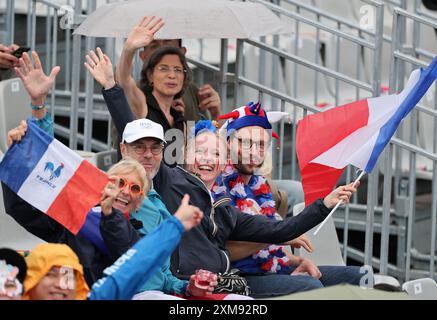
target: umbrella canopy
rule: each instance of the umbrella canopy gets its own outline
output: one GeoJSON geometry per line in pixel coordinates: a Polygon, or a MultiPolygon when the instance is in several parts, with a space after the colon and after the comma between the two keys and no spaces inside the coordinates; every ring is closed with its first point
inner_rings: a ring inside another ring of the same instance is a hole
{"type": "Polygon", "coordinates": [[[164,18],[165,26],[155,34],[155,39],[172,39],[189,38],[193,39],[222,38],[247,38],[272,34],[285,33],[285,27],[279,18],[269,8],[257,3],[231,1],[225,0],[134,0],[103,5],[88,16],[75,31],[74,34],[95,37],[121,37],[126,38],[130,31],[140,20],[144,16],[158,16],[164,18]]]}

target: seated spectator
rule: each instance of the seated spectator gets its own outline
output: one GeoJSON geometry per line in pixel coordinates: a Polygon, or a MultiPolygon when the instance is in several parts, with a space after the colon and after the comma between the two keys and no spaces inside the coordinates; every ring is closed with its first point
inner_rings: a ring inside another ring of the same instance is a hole
{"type": "MultiPolygon", "coordinates": [[[[126,214],[137,209],[144,196],[144,190],[148,190],[147,178],[144,168],[132,159],[126,158],[111,168],[108,173],[115,175],[109,178],[113,181],[108,183],[103,193],[101,203],[101,208],[95,208],[88,214],[86,222],[84,226],[77,236],[77,245],[73,246],[77,251],[81,249],[79,245],[95,249],[95,257],[87,257],[95,263],[96,257],[99,257],[98,252],[102,255],[116,258],[131,246],[131,239],[124,234],[123,225],[123,221],[128,221],[117,214],[119,219],[113,219],[115,207],[126,214]],[[80,241],[85,238],[88,241],[80,241]]],[[[46,227],[35,222],[36,218],[41,220],[47,218],[53,225],[57,223],[50,218],[42,213],[33,212],[29,209],[29,215],[37,215],[31,219],[26,220],[32,227],[37,228],[39,233],[46,227]]],[[[10,141],[13,136],[18,142],[26,132],[26,122],[23,121],[22,126],[13,130],[22,134],[10,134],[10,141]]],[[[174,216],[182,216],[188,210],[193,210],[186,199],[186,205],[174,216]]],[[[64,238],[72,240],[69,244],[73,243],[75,237],[66,230],[63,231],[64,238]]],[[[57,292],[65,298],[72,298],[73,292],[67,290],[66,292],[57,292]]],[[[135,240],[139,236],[134,232],[130,226],[130,235],[135,240]]],[[[59,274],[60,268],[54,268],[52,276],[54,277],[59,274]]],[[[5,203],[8,211],[8,202],[5,196],[5,203]]],[[[53,230],[56,236],[57,231],[53,230]]],[[[19,217],[23,220],[23,215],[19,217]]],[[[91,250],[89,250],[88,254],[91,254],[91,250]]]]}
{"type": "MultiPolygon", "coordinates": [[[[186,87],[191,79],[191,71],[188,67],[185,56],[179,48],[175,47],[166,46],[155,50],[148,60],[142,71],[143,80],[142,85],[143,92],[138,93],[142,96],[142,105],[134,109],[137,118],[148,118],[162,125],[165,131],[173,128],[184,129],[184,123],[185,119],[181,113],[172,108],[173,100],[181,97],[186,87]]],[[[97,48],[98,57],[92,50],[86,57],[87,62],[84,64],[91,72],[100,59],[101,51],[97,48]]]]}
{"type": "Polygon", "coordinates": [[[102,195],[101,206],[94,207],[88,214],[84,225],[78,234],[86,238],[102,252],[109,256],[113,261],[119,257],[137,241],[140,237],[132,225],[123,221],[122,225],[128,226],[124,229],[119,225],[114,225],[114,223],[118,223],[117,219],[111,219],[115,209],[122,213],[126,220],[130,221],[130,213],[139,209],[149,189],[149,184],[145,170],[137,161],[130,158],[124,158],[116,164],[111,167],[107,172],[112,183],[108,183],[102,195]],[[127,229],[129,236],[124,235],[127,229]],[[106,246],[112,244],[110,248],[106,246]]]}
{"type": "MultiPolygon", "coordinates": [[[[273,196],[268,181],[257,171],[262,167],[271,148],[272,132],[272,127],[265,112],[259,103],[255,104],[250,103],[246,106],[236,109],[227,116],[223,115],[229,119],[224,130],[227,134],[231,161],[217,183],[216,189],[221,190],[225,189],[233,204],[242,212],[254,215],[264,215],[273,220],[282,219],[277,213],[273,196]]],[[[319,268],[309,260],[297,257],[284,250],[282,246],[260,244],[258,249],[256,243],[244,244],[238,243],[227,243],[231,252],[236,251],[244,259],[233,259],[233,266],[248,274],[270,273],[291,274],[308,273],[306,288],[311,284],[316,288],[326,285],[335,285],[341,283],[348,283],[358,285],[362,275],[359,267],[329,266],[323,266],[319,268]],[[244,255],[244,248],[248,249],[244,255]]],[[[255,276],[253,281],[251,277],[246,277],[249,282],[262,288],[261,281],[255,276]]],[[[298,276],[302,278],[296,281],[296,291],[300,283],[304,283],[304,276],[298,276]]],[[[215,197],[221,195],[216,193],[215,197]]]]}
{"type": "Polygon", "coordinates": [[[26,276],[27,270],[27,266],[24,258],[19,253],[14,250],[6,248],[0,248],[0,300],[21,300],[24,286],[23,285],[24,280],[26,276]]]}

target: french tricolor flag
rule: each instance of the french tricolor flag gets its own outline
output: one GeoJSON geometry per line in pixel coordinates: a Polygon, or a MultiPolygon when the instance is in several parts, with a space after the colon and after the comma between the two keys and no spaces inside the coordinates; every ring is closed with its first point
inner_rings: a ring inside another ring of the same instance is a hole
{"type": "Polygon", "coordinates": [[[0,164],[0,179],[19,196],[34,207],[45,213],[64,226],[75,235],[80,230],[86,219],[87,214],[100,200],[102,191],[108,180],[107,175],[61,143],[46,134],[33,121],[29,119],[27,132],[21,142],[12,144],[0,164]]]}
{"type": "Polygon", "coordinates": [[[401,93],[362,100],[334,108],[320,113],[307,116],[298,123],[296,142],[296,149],[305,197],[306,205],[324,197],[332,191],[338,179],[347,165],[351,164],[370,174],[379,156],[393,135],[400,123],[422,98],[437,77],[437,58],[436,56],[426,69],[417,69],[412,72],[405,88],[401,93]]]}

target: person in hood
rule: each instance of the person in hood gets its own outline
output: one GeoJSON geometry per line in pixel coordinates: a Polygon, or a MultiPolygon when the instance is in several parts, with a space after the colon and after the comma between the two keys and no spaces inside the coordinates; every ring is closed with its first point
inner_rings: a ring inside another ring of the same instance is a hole
{"type": "Polygon", "coordinates": [[[47,243],[37,245],[26,258],[26,262],[28,267],[27,274],[24,283],[25,290],[23,294],[23,300],[85,300],[88,294],[89,288],[85,281],[83,269],[76,254],[66,244],[59,244],[47,243]]]}

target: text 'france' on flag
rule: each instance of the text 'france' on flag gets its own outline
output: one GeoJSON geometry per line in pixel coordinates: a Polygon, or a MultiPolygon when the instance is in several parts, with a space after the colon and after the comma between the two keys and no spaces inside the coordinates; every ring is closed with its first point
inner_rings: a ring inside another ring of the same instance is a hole
{"type": "Polygon", "coordinates": [[[91,208],[99,203],[102,191],[109,180],[107,175],[57,140],[52,138],[39,128],[34,121],[29,120],[27,132],[21,142],[13,144],[8,150],[0,164],[0,180],[5,183],[8,187],[24,200],[36,208],[45,213],[64,226],[75,235],[84,224],[87,214],[91,208]]]}

